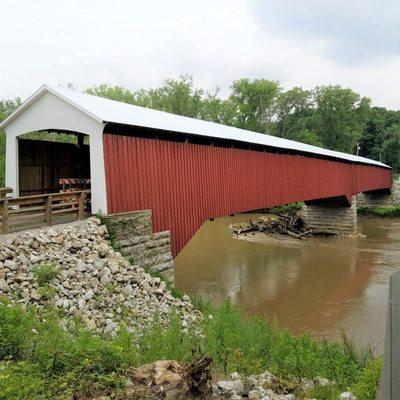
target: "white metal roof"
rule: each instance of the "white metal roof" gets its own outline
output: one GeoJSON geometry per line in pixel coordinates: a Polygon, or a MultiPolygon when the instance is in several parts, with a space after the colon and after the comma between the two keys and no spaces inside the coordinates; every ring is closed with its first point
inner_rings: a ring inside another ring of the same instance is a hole
{"type": "Polygon", "coordinates": [[[219,124],[173,114],[111,100],[68,89],[57,88],[44,85],[31,96],[5,120],[0,125],[0,129],[4,128],[33,102],[45,92],[48,91],[59,97],[99,122],[107,122],[137,126],[181,133],[238,141],[255,144],[331,157],[353,162],[370,164],[390,168],[390,167],[380,162],[346,153],[334,151],[290,140],[219,124]]]}

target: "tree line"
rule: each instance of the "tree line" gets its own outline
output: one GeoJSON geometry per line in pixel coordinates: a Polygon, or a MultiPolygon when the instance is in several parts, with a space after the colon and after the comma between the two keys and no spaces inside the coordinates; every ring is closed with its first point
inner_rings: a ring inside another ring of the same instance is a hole
{"type": "Polygon", "coordinates": [[[178,80],[166,79],[160,87],[132,91],[121,86],[114,86],[103,84],[87,89],[87,93],[115,100],[186,116],[210,121],[293,140],[330,149],[359,155],[388,163],[398,172],[400,168],[400,110],[394,111],[381,107],[371,107],[371,99],[362,96],[349,88],[344,88],[338,85],[319,86],[312,90],[305,90],[300,87],[284,90],[277,81],[265,79],[251,79],[243,78],[235,81],[231,84],[229,97],[222,99],[218,88],[208,91],[195,87],[191,76],[181,76],[178,80]]]}
{"type": "MultiPolygon", "coordinates": [[[[356,154],[390,164],[396,172],[400,171],[400,110],[391,110],[381,107],[372,107],[370,99],[362,96],[349,88],[344,88],[338,85],[318,86],[312,90],[305,90],[300,87],[284,90],[278,81],[266,79],[250,79],[244,78],[233,81],[227,98],[222,98],[218,86],[210,92],[194,86],[193,77],[184,75],[177,79],[167,79],[158,87],[146,89],[132,90],[119,86],[101,84],[88,88],[84,92],[114,100],[223,124],[293,140],[334,150],[356,154]]],[[[20,98],[0,100],[0,121],[5,118],[21,103],[20,98]]],[[[4,134],[0,134],[0,181],[4,175],[4,157],[5,143],[4,134]]],[[[31,137],[55,140],[54,136],[50,137],[44,133],[32,133],[31,137]]],[[[56,140],[68,141],[68,137],[58,136],[56,140]]]]}

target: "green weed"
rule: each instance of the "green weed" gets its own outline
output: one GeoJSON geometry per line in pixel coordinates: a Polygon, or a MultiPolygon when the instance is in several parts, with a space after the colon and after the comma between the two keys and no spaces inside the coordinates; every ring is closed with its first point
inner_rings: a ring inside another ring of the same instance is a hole
{"type": "Polygon", "coordinates": [[[39,286],[42,287],[49,284],[50,282],[58,276],[58,268],[55,263],[48,263],[42,265],[33,267],[32,270],[33,273],[39,286]]]}

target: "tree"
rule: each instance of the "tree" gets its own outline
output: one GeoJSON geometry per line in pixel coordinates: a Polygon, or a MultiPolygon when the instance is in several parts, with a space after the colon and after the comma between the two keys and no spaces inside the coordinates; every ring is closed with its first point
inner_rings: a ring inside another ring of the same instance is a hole
{"type": "Polygon", "coordinates": [[[276,99],[275,110],[275,127],[274,131],[276,136],[301,141],[300,132],[307,130],[306,136],[309,137],[311,132],[315,137],[316,135],[311,130],[313,112],[311,92],[295,86],[293,89],[279,93],[276,99]]]}
{"type": "Polygon", "coordinates": [[[237,127],[263,133],[269,132],[274,110],[274,104],[276,97],[280,90],[279,82],[266,79],[258,79],[250,80],[244,78],[233,82],[231,87],[232,93],[228,101],[231,102],[236,110],[236,114],[233,123],[237,127]]]}
{"type": "Polygon", "coordinates": [[[121,86],[113,86],[106,84],[99,84],[99,85],[86,89],[85,92],[89,94],[110,99],[113,100],[131,104],[136,104],[137,102],[135,93],[130,91],[131,90],[126,89],[121,86]]]}
{"type": "Polygon", "coordinates": [[[295,139],[294,140],[311,145],[322,147],[322,144],[320,140],[316,134],[310,130],[306,128],[304,129],[303,129],[297,134],[295,139]]]}
{"type": "Polygon", "coordinates": [[[361,138],[370,106],[370,99],[363,97],[350,89],[337,86],[323,86],[317,87],[314,91],[314,99],[316,108],[315,113],[315,130],[324,147],[334,150],[351,153],[355,152],[357,143],[361,138]]]}
{"type": "Polygon", "coordinates": [[[360,155],[377,160],[380,160],[383,150],[383,144],[388,138],[389,132],[388,128],[395,124],[400,124],[400,111],[394,111],[381,107],[372,107],[368,115],[365,128],[363,134],[360,144],[360,155]]]}
{"type": "Polygon", "coordinates": [[[392,167],[395,172],[400,171],[400,125],[396,124],[392,124],[386,131],[386,136],[388,137],[383,144],[382,155],[382,161],[386,163],[392,167]]]}
{"type": "Polygon", "coordinates": [[[3,120],[15,110],[21,103],[21,101],[19,97],[17,97],[17,98],[9,100],[1,100],[0,103],[0,122],[3,120]]]}
{"type": "Polygon", "coordinates": [[[184,75],[177,80],[173,79],[166,79],[160,87],[145,89],[140,89],[136,91],[131,91],[120,86],[114,86],[103,84],[87,89],[86,93],[92,94],[110,99],[154,109],[169,112],[174,114],[197,118],[202,117],[202,108],[204,102],[213,100],[215,96],[206,93],[201,89],[195,88],[193,82],[193,77],[184,75]]]}
{"type": "MultiPolygon", "coordinates": [[[[21,103],[21,100],[18,96],[17,98],[8,100],[0,100],[0,122],[9,116],[21,103]]],[[[4,186],[5,182],[5,146],[6,142],[5,133],[2,131],[0,131],[0,186],[4,186]]]]}

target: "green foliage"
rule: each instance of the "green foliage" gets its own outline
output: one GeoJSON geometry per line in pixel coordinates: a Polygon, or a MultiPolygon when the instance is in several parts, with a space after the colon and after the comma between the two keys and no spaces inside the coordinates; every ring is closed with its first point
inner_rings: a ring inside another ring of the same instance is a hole
{"type": "Polygon", "coordinates": [[[301,210],[304,204],[303,202],[297,202],[293,203],[290,203],[285,205],[274,207],[272,207],[268,209],[265,210],[268,211],[280,213],[293,213],[301,210]]]}
{"type": "Polygon", "coordinates": [[[172,313],[169,326],[165,327],[156,319],[152,327],[139,337],[121,327],[116,337],[103,338],[90,332],[78,324],[68,332],[59,327],[57,315],[47,311],[39,316],[32,311],[24,311],[17,307],[0,304],[0,361],[12,360],[0,373],[0,392],[9,394],[9,398],[28,399],[55,398],[59,395],[89,397],[101,393],[121,390],[128,368],[161,359],[175,359],[179,361],[188,361],[205,353],[213,358],[213,367],[216,374],[227,373],[235,370],[247,374],[258,373],[268,369],[280,377],[279,387],[293,389],[300,393],[300,378],[320,375],[332,380],[336,380],[337,384],[325,389],[316,389],[325,393],[323,398],[330,398],[339,391],[351,387],[358,393],[364,393],[369,396],[375,390],[379,367],[369,351],[358,352],[346,338],[342,344],[316,342],[307,335],[296,337],[274,325],[270,325],[256,317],[241,317],[236,307],[228,302],[216,308],[203,304],[204,319],[200,327],[204,336],[199,336],[193,327],[186,333],[182,332],[179,318],[172,313]],[[20,378],[31,388],[31,397],[16,385],[20,378]]]}
{"type": "Polygon", "coordinates": [[[232,125],[245,129],[253,131],[267,133],[274,111],[274,104],[276,97],[280,90],[279,82],[263,79],[256,79],[252,80],[243,78],[232,83],[232,93],[229,99],[237,110],[236,116],[234,118],[232,125]]]}
{"type": "Polygon", "coordinates": [[[385,130],[385,135],[387,138],[384,142],[382,147],[383,159],[384,162],[387,163],[393,167],[393,169],[397,171],[400,170],[400,124],[396,124],[391,126],[385,130]]]}
{"type": "Polygon", "coordinates": [[[296,87],[292,89],[278,94],[275,107],[276,114],[275,133],[279,137],[302,141],[300,134],[303,132],[302,136],[313,135],[314,133],[309,129],[312,129],[311,118],[313,114],[312,93],[299,87],[296,87]]]}
{"type": "Polygon", "coordinates": [[[387,206],[385,207],[358,207],[357,212],[361,214],[368,215],[373,215],[381,217],[400,217],[400,206],[387,206]]]}
{"type": "Polygon", "coordinates": [[[43,287],[47,285],[54,279],[58,276],[58,268],[56,264],[54,263],[49,263],[33,267],[32,270],[37,282],[40,287],[43,287]]]}
{"type": "Polygon", "coordinates": [[[378,360],[370,361],[364,369],[360,371],[359,376],[356,383],[351,387],[351,390],[355,395],[357,399],[370,400],[375,400],[377,388],[381,374],[382,364],[382,359],[379,358],[378,360]]]}
{"type": "Polygon", "coordinates": [[[346,152],[350,153],[354,153],[357,144],[361,139],[369,107],[370,100],[361,96],[348,88],[347,89],[337,86],[322,86],[315,88],[314,95],[316,109],[314,114],[316,132],[322,143],[327,148],[346,152]]]}
{"type": "Polygon", "coordinates": [[[47,284],[38,289],[38,292],[41,296],[43,300],[49,300],[53,298],[56,292],[55,288],[52,287],[47,284]]]}
{"type": "Polygon", "coordinates": [[[19,400],[24,399],[47,400],[52,398],[52,394],[48,384],[48,380],[45,374],[38,370],[35,364],[25,361],[20,362],[3,362],[0,366],[0,400],[19,400]]]}

